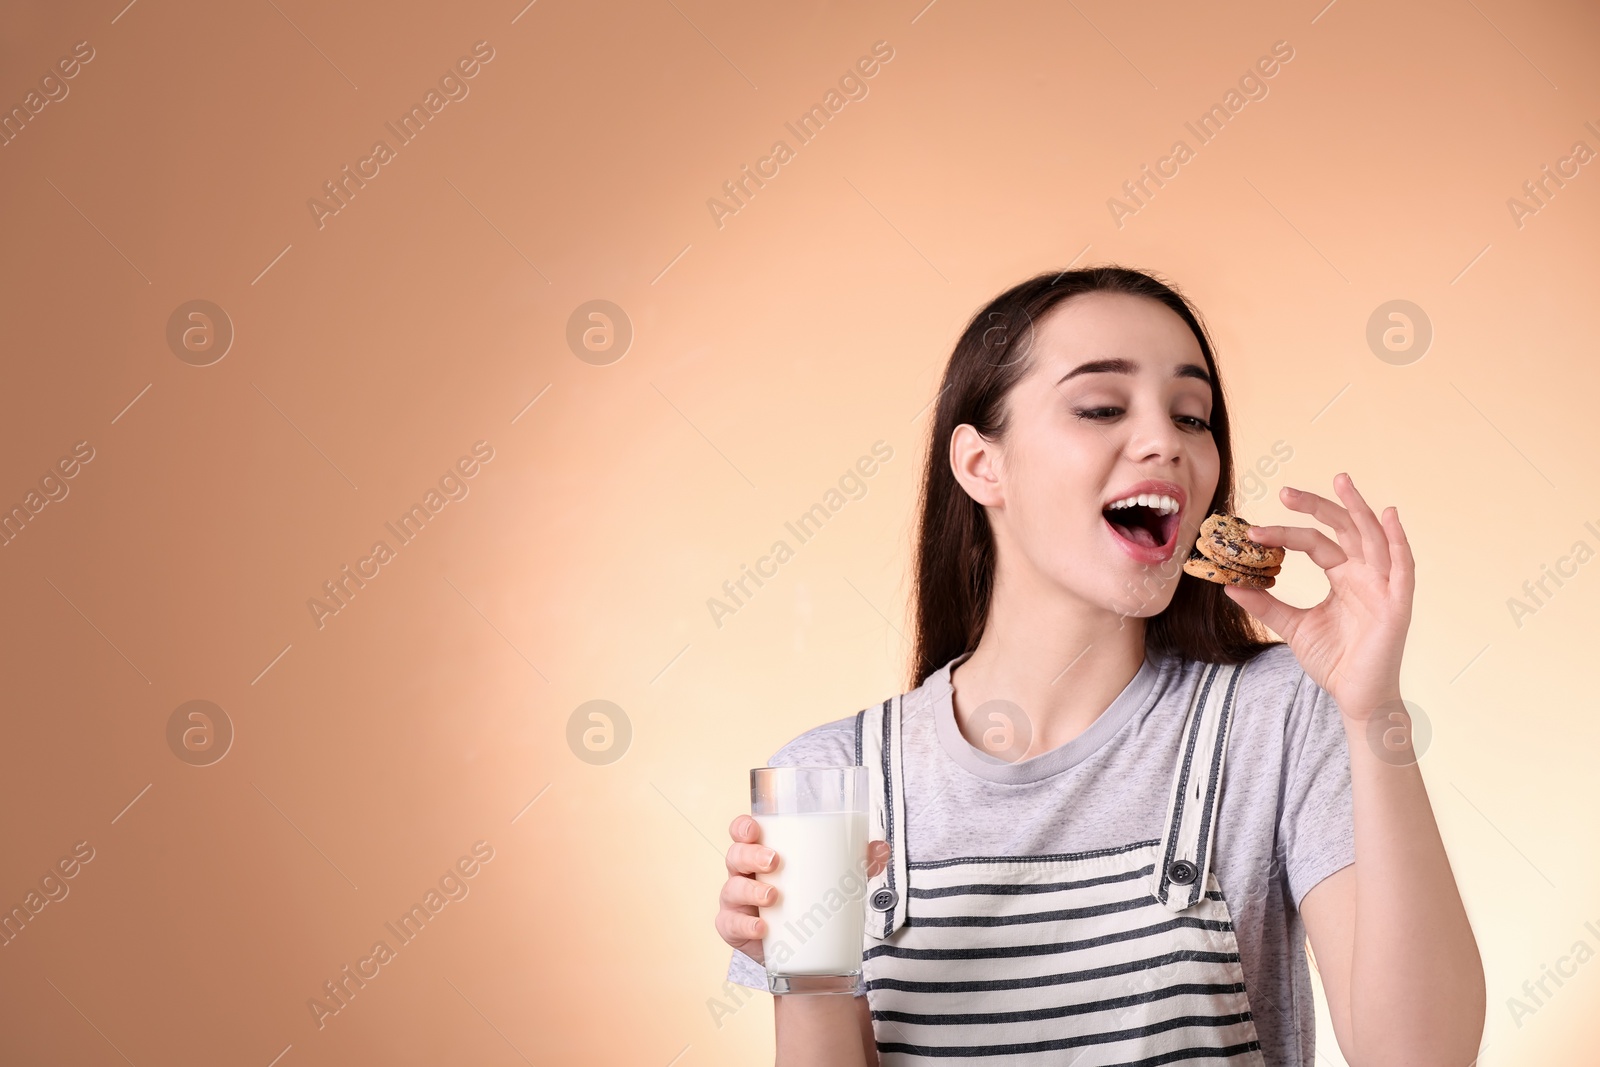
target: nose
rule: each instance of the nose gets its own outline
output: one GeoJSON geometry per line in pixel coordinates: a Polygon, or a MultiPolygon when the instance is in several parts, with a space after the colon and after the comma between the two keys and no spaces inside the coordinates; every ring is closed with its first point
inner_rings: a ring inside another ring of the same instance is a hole
{"type": "Polygon", "coordinates": [[[1183,433],[1163,407],[1145,405],[1139,414],[1129,421],[1130,433],[1127,446],[1128,458],[1135,463],[1155,463],[1174,466],[1180,463],[1184,449],[1183,433]]]}

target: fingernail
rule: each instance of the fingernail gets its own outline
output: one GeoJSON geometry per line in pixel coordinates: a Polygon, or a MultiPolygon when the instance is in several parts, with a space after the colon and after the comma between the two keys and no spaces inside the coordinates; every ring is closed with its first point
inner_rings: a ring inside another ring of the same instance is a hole
{"type": "Polygon", "coordinates": [[[1285,492],[1292,497],[1296,497],[1300,495],[1300,491],[1292,487],[1286,487],[1283,488],[1285,492]]]}
{"type": "Polygon", "coordinates": [[[776,856],[775,851],[765,849],[761,855],[761,863],[764,869],[772,867],[776,856]]]}
{"type": "Polygon", "coordinates": [[[761,898],[761,903],[766,904],[770,903],[774,895],[773,890],[769,887],[763,891],[761,898]]]}

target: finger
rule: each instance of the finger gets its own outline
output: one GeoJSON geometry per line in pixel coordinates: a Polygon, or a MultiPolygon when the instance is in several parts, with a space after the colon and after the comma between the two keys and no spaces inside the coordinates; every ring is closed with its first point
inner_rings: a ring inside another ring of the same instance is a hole
{"type": "Polygon", "coordinates": [[[1338,503],[1311,492],[1299,490],[1285,486],[1280,495],[1286,507],[1309,514],[1335,530],[1340,545],[1350,559],[1362,560],[1360,532],[1348,512],[1338,503]]]}
{"type": "Polygon", "coordinates": [[[777,901],[778,891],[776,887],[753,878],[735,875],[731,877],[725,882],[719,898],[722,904],[731,907],[746,907],[750,908],[769,907],[777,901]]]}
{"type": "Polygon", "coordinates": [[[760,838],[760,824],[755,818],[748,814],[741,814],[734,819],[729,828],[730,835],[735,841],[746,842],[758,842],[760,838]]]}
{"type": "Polygon", "coordinates": [[[1328,570],[1345,562],[1348,558],[1345,552],[1321,531],[1306,527],[1273,526],[1249,527],[1246,535],[1260,544],[1281,547],[1305,552],[1321,569],[1328,570]]]}
{"type": "Polygon", "coordinates": [[[1415,562],[1407,536],[1399,520],[1397,508],[1390,506],[1384,514],[1384,527],[1388,537],[1389,548],[1393,563],[1390,573],[1390,591],[1409,603],[1415,589],[1415,562]]]}
{"type": "Polygon", "coordinates": [[[767,927],[764,921],[757,916],[735,911],[720,910],[715,917],[714,924],[720,936],[731,946],[738,947],[749,941],[762,939],[766,935],[767,927]]]}
{"type": "Polygon", "coordinates": [[[729,847],[726,858],[727,869],[731,875],[748,875],[772,870],[776,863],[776,853],[767,847],[756,844],[735,843],[729,847]]]}
{"type": "Polygon", "coordinates": [[[887,841],[879,840],[871,840],[868,845],[868,869],[867,874],[869,878],[875,877],[886,868],[890,850],[887,841]]]}
{"type": "Polygon", "coordinates": [[[1362,557],[1382,574],[1387,576],[1390,569],[1390,559],[1387,543],[1387,535],[1376,515],[1354,485],[1353,480],[1348,473],[1342,473],[1334,478],[1335,489],[1348,507],[1362,536],[1362,557]]]}
{"type": "Polygon", "coordinates": [[[1224,586],[1224,593],[1254,616],[1262,621],[1285,640],[1290,640],[1307,610],[1289,605],[1264,590],[1238,585],[1224,586]]]}

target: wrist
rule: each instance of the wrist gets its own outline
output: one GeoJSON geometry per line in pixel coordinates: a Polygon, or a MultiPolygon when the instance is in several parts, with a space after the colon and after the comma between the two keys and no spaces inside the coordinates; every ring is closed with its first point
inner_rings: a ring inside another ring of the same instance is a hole
{"type": "Polygon", "coordinates": [[[1395,713],[1405,713],[1406,704],[1398,688],[1384,692],[1355,695],[1342,695],[1329,691],[1341,713],[1341,718],[1347,731],[1364,731],[1372,719],[1383,719],[1395,713]]]}
{"type": "Polygon", "coordinates": [[[863,1009],[856,1004],[857,998],[847,994],[793,994],[774,997],[777,1053],[776,1062],[782,1067],[801,1067],[816,1064],[831,1067],[866,1067],[867,1060],[861,1021],[863,1009]]]}
{"type": "Polygon", "coordinates": [[[1352,761],[1368,762],[1372,760],[1392,766],[1415,766],[1431,738],[1431,726],[1419,708],[1409,703],[1396,693],[1390,697],[1362,702],[1343,714],[1342,719],[1352,761]]]}

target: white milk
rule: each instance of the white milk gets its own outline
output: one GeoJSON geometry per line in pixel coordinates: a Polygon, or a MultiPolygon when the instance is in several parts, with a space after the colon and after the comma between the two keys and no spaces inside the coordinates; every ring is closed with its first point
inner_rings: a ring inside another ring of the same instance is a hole
{"type": "Polygon", "coordinates": [[[756,879],[776,886],[779,896],[774,906],[758,908],[768,931],[762,942],[767,969],[785,975],[845,975],[859,972],[862,963],[866,889],[867,821],[865,811],[753,815],[761,828],[761,844],[774,850],[779,858],[774,871],[756,873],[756,879]],[[780,944],[792,950],[779,964],[780,944]]]}

